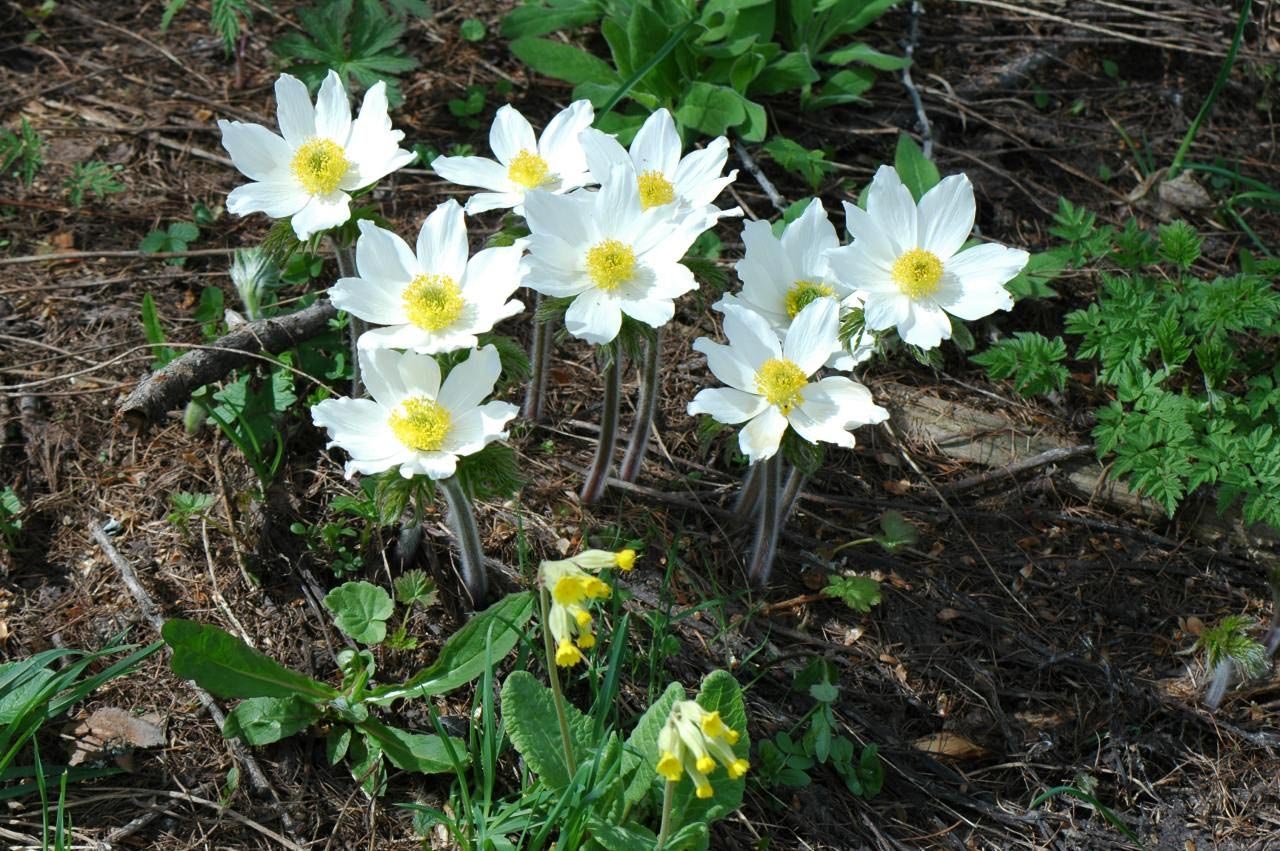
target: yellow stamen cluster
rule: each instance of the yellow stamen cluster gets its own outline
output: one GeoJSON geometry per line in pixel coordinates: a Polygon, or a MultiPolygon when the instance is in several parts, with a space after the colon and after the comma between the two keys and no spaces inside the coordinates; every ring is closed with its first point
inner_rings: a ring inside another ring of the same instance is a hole
{"type": "Polygon", "coordinates": [[[938,290],[943,273],[943,262],[932,252],[916,247],[903,253],[894,263],[890,273],[902,293],[913,299],[931,295],[938,290]]]}
{"type": "Polygon", "coordinates": [[[551,633],[555,647],[555,664],[562,667],[569,667],[583,661],[581,650],[591,649],[597,641],[591,629],[593,618],[587,607],[595,600],[607,599],[611,594],[611,586],[594,574],[604,569],[614,567],[627,571],[633,568],[636,555],[634,550],[625,549],[617,553],[601,550],[588,550],[568,560],[541,562],[540,569],[542,583],[550,592],[551,604],[546,627],[551,633]]]}
{"type": "Polygon", "coordinates": [[[522,149],[512,160],[508,168],[508,178],[514,183],[527,189],[534,189],[544,186],[553,179],[547,161],[535,152],[527,149],[522,149]]]}
{"type": "Polygon", "coordinates": [[[402,300],[407,318],[414,325],[427,331],[438,331],[448,327],[458,320],[464,310],[465,304],[459,285],[448,275],[423,274],[415,277],[404,290],[402,300]]]}
{"type": "Polygon", "coordinates": [[[451,428],[451,417],[449,411],[435,400],[427,397],[416,397],[405,400],[399,408],[392,413],[388,420],[391,430],[402,443],[412,449],[425,452],[440,450],[451,428]]]}
{"type": "Polygon", "coordinates": [[[675,198],[674,185],[658,170],[650,170],[640,174],[637,179],[639,195],[642,209],[646,210],[656,206],[660,206],[671,203],[675,198]]]}
{"type": "Polygon", "coordinates": [[[606,239],[589,249],[586,256],[586,270],[593,283],[600,289],[611,292],[624,284],[630,282],[635,275],[636,257],[632,248],[615,239],[606,239]]]}
{"type": "Polygon", "coordinates": [[[796,280],[785,296],[785,308],[789,318],[794,319],[804,308],[819,298],[834,296],[835,292],[833,288],[822,283],[808,280],[796,280]]]}
{"type": "Polygon", "coordinates": [[[291,162],[291,171],[300,184],[310,195],[324,195],[335,191],[350,165],[341,146],[329,139],[315,138],[300,145],[291,162]]]}
{"type": "Polygon", "coordinates": [[[732,748],[740,739],[740,734],[725,724],[718,711],[708,711],[695,701],[685,700],[676,702],[658,737],[659,758],[656,767],[657,772],[672,783],[678,782],[685,772],[694,780],[696,797],[703,799],[712,797],[714,791],[707,776],[715,770],[717,763],[723,765],[730,780],[737,780],[744,776],[750,768],[749,762],[735,754],[732,748]]]}
{"type": "Polygon", "coordinates": [[[772,405],[776,405],[784,416],[789,415],[795,406],[803,402],[802,390],[808,382],[807,377],[797,364],[785,358],[771,358],[763,363],[757,372],[756,381],[756,390],[772,405]]]}

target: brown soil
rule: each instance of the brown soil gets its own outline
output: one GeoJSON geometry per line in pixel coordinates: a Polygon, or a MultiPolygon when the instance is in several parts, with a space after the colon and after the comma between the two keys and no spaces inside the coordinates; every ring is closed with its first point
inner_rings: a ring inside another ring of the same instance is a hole
{"type": "MultiPolygon", "coordinates": [[[[640,614],[668,593],[679,611],[711,598],[723,601],[675,623],[680,652],[663,660],[670,676],[691,684],[708,669],[731,667],[746,684],[753,740],[789,730],[812,704],[790,688],[794,671],[818,655],[842,670],[838,719],[845,736],[880,745],[889,779],[874,801],[851,798],[836,775],[819,770],[806,789],[752,791],[742,812],[713,830],[720,848],[1109,848],[1127,844],[1091,807],[1060,797],[1030,811],[1035,795],[1087,774],[1100,797],[1153,848],[1280,848],[1276,713],[1280,695],[1275,676],[1232,692],[1216,716],[1202,709],[1203,661],[1192,649],[1197,626],[1234,612],[1269,619],[1264,571],[1249,551],[1194,541],[1181,520],[1153,522],[1066,494],[1048,466],[940,502],[935,489],[980,469],[866,428],[854,453],[836,454],[809,486],[785,538],[774,584],[766,595],[743,592],[746,533],[724,518],[740,471],[727,465],[724,437],[705,453],[683,406],[705,380],[690,341],[712,328],[705,300],[690,299],[665,337],[666,393],[654,452],[636,489],[617,490],[591,510],[573,497],[594,445],[596,371],[586,346],[561,345],[546,427],[525,429],[515,441],[529,481],[517,502],[481,508],[488,554],[514,565],[518,523],[537,557],[613,532],[647,542],[630,605],[640,614]],[[866,616],[810,595],[834,546],[869,534],[886,509],[901,511],[922,533],[918,548],[890,555],[865,546],[842,550],[833,566],[882,576],[885,601],[866,616]],[[948,734],[943,755],[921,749],[948,734]]],[[[13,129],[23,117],[47,140],[46,163],[30,189],[11,179],[0,187],[0,425],[0,486],[13,486],[27,507],[17,548],[0,558],[0,660],[55,646],[97,648],[126,628],[139,643],[155,636],[90,530],[110,519],[120,528],[114,539],[164,613],[242,629],[276,658],[323,677],[333,674],[332,646],[340,640],[315,603],[316,586],[334,583],[325,563],[288,532],[290,521],[316,522],[333,494],[353,489],[308,422],[291,423],[286,469],[267,507],[248,502],[253,475],[233,448],[208,430],[188,435],[177,416],[144,434],[126,434],[114,412],[150,366],[138,305],[150,291],[173,341],[200,342],[192,311],[203,286],[223,286],[232,304],[226,252],[262,238],[267,220],[222,218],[192,248],[213,250],[176,267],[131,251],[151,229],[189,217],[196,201],[216,208],[240,179],[222,158],[216,118],[272,122],[273,39],[295,26],[292,3],[261,7],[236,61],[209,35],[206,4],[194,4],[161,33],[162,4],[57,3],[47,17],[13,0],[0,6],[0,122],[13,129]],[[71,208],[64,187],[75,162],[119,163],[127,191],[71,208]],[[215,493],[217,507],[185,533],[165,520],[175,491],[215,493]],[[86,253],[74,260],[24,259],[69,250],[86,253]]],[[[914,72],[943,172],[966,170],[978,190],[982,234],[1010,244],[1042,249],[1059,194],[1109,220],[1158,221],[1153,195],[1120,131],[1158,164],[1167,164],[1210,87],[1231,37],[1233,4],[1166,0],[1024,4],[975,1],[931,4],[920,24],[914,72]]],[[[447,780],[399,776],[386,797],[370,805],[343,769],[328,768],[319,740],[299,736],[255,753],[273,791],[264,795],[242,781],[224,812],[172,797],[182,791],[216,802],[235,758],[192,692],[159,655],[76,710],[76,721],[104,705],[158,714],[168,721],[168,746],[135,754],[135,772],[69,790],[77,842],[100,841],[149,811],[113,848],[276,848],[261,827],[313,848],[419,848],[401,801],[442,802],[447,780]]],[[[422,65],[405,78],[406,104],[394,117],[412,142],[484,144],[493,98],[477,130],[461,127],[445,106],[469,84],[512,80],[512,100],[539,124],[568,99],[566,86],[527,75],[495,35],[474,46],[458,39],[458,22],[476,14],[496,33],[503,4],[468,4],[411,24],[406,43],[422,65]]],[[[1277,24],[1275,4],[1258,3],[1238,65],[1190,153],[1280,187],[1273,112],[1277,24]]],[[[902,82],[889,75],[876,84],[866,105],[801,115],[785,100],[769,104],[777,128],[811,146],[826,146],[841,169],[821,191],[830,208],[890,155],[898,132],[920,130],[902,82]]],[[[871,376],[992,410],[1085,443],[1084,410],[1023,403],[953,353],[938,372],[898,360],[871,376]]],[[[424,561],[443,587],[442,603],[414,621],[428,655],[385,654],[385,675],[414,671],[458,624],[466,607],[440,526],[424,561]]],[[[455,188],[412,168],[396,176],[378,201],[402,234],[455,188]]],[[[1061,302],[1031,302],[974,329],[1058,331],[1065,309],[1088,297],[1095,282],[1084,274],[1061,282],[1061,302]]],[[[1228,268],[1246,237],[1207,210],[1180,213],[1207,235],[1206,265],[1228,268]]],[[[745,169],[732,194],[751,217],[776,214],[745,169]]],[[[870,41],[892,52],[909,30],[902,8],[877,23],[870,41]]],[[[16,835],[39,835],[39,810],[27,800],[0,823],[16,835]]],[[[789,201],[810,192],[766,160],[762,168],[789,201]]],[[[1280,243],[1277,217],[1248,213],[1250,226],[1273,246],[1280,243]]],[[[726,269],[742,251],[732,225],[720,228],[726,269]]],[[[441,710],[465,713],[470,694],[456,693],[441,710]]],[[[511,589],[528,583],[511,568],[499,581],[511,589]]],[[[637,709],[645,681],[627,687],[637,709]]],[[[653,643],[640,616],[637,640],[653,643]]]]}

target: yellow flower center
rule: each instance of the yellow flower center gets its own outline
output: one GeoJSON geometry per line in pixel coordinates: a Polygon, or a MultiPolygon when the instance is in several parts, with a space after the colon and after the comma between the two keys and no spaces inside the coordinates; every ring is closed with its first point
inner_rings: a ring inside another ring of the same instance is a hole
{"type": "Polygon", "coordinates": [[[303,143],[297,150],[291,162],[291,171],[303,188],[311,195],[324,195],[334,191],[350,166],[342,147],[328,139],[315,138],[303,143]]]}
{"type": "Polygon", "coordinates": [[[814,301],[820,298],[834,296],[834,289],[822,283],[808,280],[796,280],[785,297],[785,307],[789,318],[793,319],[806,307],[814,301]]]}
{"type": "Polygon", "coordinates": [[[938,289],[943,273],[943,262],[933,253],[923,249],[915,248],[905,252],[894,262],[891,272],[892,277],[903,294],[914,299],[931,295],[938,289]]]}
{"type": "Polygon", "coordinates": [[[674,186],[659,170],[651,170],[641,173],[638,177],[638,186],[642,209],[646,209],[671,203],[675,199],[674,186]]]}
{"type": "Polygon", "coordinates": [[[756,389],[770,404],[778,406],[783,415],[788,415],[794,407],[803,401],[801,390],[807,383],[807,377],[797,364],[784,358],[771,358],[762,365],[756,375],[756,389]]]}
{"type": "Polygon", "coordinates": [[[415,450],[427,452],[439,450],[451,428],[451,416],[446,408],[433,399],[425,397],[417,397],[405,400],[400,409],[392,413],[388,421],[390,427],[397,438],[405,445],[415,450]]]}
{"type": "Polygon", "coordinates": [[[590,248],[586,257],[586,269],[593,283],[602,290],[611,291],[630,281],[635,276],[636,259],[634,251],[628,246],[615,239],[607,239],[590,248]]]}
{"type": "Polygon", "coordinates": [[[536,153],[528,149],[522,149],[512,160],[508,169],[508,176],[511,181],[527,189],[535,189],[545,185],[551,180],[551,173],[546,160],[536,153]]]}
{"type": "Polygon", "coordinates": [[[405,289],[402,298],[406,314],[411,323],[425,330],[438,331],[453,324],[462,313],[465,305],[459,285],[450,277],[445,275],[423,274],[415,277],[405,289]]]}

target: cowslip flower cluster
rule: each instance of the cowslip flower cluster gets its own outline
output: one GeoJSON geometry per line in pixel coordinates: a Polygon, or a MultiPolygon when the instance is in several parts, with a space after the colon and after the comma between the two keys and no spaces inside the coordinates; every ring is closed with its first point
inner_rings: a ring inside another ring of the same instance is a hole
{"type": "Polygon", "coordinates": [[[385,83],[378,82],[367,90],[357,117],[353,121],[347,94],[337,73],[331,70],[321,85],[314,106],[304,83],[289,74],[281,74],[275,86],[279,135],[258,124],[219,120],[223,144],[237,169],[254,182],[233,189],[227,200],[227,211],[239,216],[261,211],[274,218],[291,217],[291,225],[300,241],[350,219],[350,192],[361,189],[413,161],[415,154],[398,146],[404,131],[393,130],[388,116],[385,83]]]}
{"type": "Polygon", "coordinates": [[[595,637],[592,630],[593,618],[588,607],[593,601],[606,599],[612,594],[611,586],[597,576],[601,570],[615,567],[625,572],[633,569],[636,556],[635,550],[625,549],[617,552],[601,550],[587,550],[569,559],[553,561],[543,561],[540,566],[541,585],[549,592],[551,603],[546,626],[553,638],[555,665],[562,667],[570,667],[583,661],[582,651],[595,646],[595,637]]]}
{"type": "Polygon", "coordinates": [[[750,768],[749,761],[734,754],[733,746],[740,740],[740,734],[726,725],[718,711],[708,711],[695,700],[683,700],[675,703],[658,736],[659,757],[655,770],[670,783],[678,783],[686,772],[694,783],[696,796],[701,799],[713,797],[714,790],[708,776],[714,772],[718,764],[723,766],[730,780],[737,780],[744,776],[750,768]]]}

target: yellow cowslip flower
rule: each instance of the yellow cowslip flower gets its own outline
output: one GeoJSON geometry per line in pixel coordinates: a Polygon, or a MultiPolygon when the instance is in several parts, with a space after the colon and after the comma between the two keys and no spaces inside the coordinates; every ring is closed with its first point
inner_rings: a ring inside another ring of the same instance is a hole
{"type": "Polygon", "coordinates": [[[629,570],[634,566],[635,554],[633,550],[626,549],[616,553],[603,550],[588,550],[570,559],[555,561],[543,561],[540,566],[541,581],[551,597],[551,605],[546,626],[555,642],[555,663],[562,667],[570,667],[584,660],[581,650],[590,649],[597,642],[591,628],[593,619],[587,607],[593,600],[609,598],[612,588],[595,574],[604,569],[612,567],[629,570]]]}
{"type": "Polygon", "coordinates": [[[731,747],[740,740],[740,734],[725,724],[718,711],[707,711],[693,699],[676,702],[658,737],[659,758],[655,770],[670,782],[678,782],[683,773],[688,773],[695,785],[697,798],[710,798],[714,793],[707,775],[714,771],[718,762],[724,766],[730,780],[737,780],[745,775],[750,766],[747,760],[737,757],[731,747]]]}

